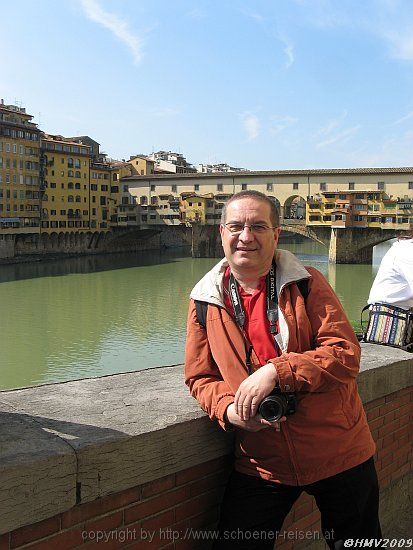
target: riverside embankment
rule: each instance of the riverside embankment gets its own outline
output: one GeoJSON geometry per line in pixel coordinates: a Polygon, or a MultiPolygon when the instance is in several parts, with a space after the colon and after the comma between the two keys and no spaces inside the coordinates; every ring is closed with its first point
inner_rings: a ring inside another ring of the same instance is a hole
{"type": "MultiPolygon", "coordinates": [[[[104,548],[115,548],[133,545],[138,548],[201,548],[194,534],[214,526],[222,490],[231,465],[231,436],[223,432],[201,411],[184,386],[181,365],[36,387],[0,393],[0,548],[19,548],[30,543],[35,548],[78,547],[103,534],[110,540],[104,548]],[[148,537],[154,537],[152,544],[148,543],[148,537]]],[[[378,449],[376,461],[381,487],[381,513],[385,537],[407,536],[409,532],[413,497],[412,438],[413,356],[400,350],[363,344],[359,387],[378,449]]],[[[322,544],[313,540],[298,538],[303,531],[319,532],[319,517],[311,497],[301,496],[284,526],[293,539],[282,543],[287,548],[322,544]]]]}

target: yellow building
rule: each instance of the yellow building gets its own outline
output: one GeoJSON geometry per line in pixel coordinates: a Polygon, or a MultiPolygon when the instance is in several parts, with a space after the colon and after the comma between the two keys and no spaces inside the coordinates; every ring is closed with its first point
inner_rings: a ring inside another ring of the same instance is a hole
{"type": "Polygon", "coordinates": [[[21,233],[40,233],[40,185],[39,172],[40,150],[40,132],[36,124],[32,123],[32,116],[26,113],[24,108],[12,105],[5,105],[2,99],[0,106],[0,234],[21,233]]]}
{"type": "Polygon", "coordinates": [[[409,230],[413,213],[413,198],[391,198],[383,191],[377,191],[373,192],[369,190],[360,191],[341,191],[323,192],[308,199],[306,214],[306,224],[314,226],[329,226],[335,228],[369,228],[409,230]]]}
{"type": "Polygon", "coordinates": [[[41,140],[43,173],[42,218],[42,232],[62,232],[85,231],[97,226],[98,219],[97,208],[94,216],[90,208],[91,192],[89,181],[90,159],[90,147],[76,142],[70,141],[60,136],[44,134],[41,140]]]}
{"type": "Polygon", "coordinates": [[[109,229],[111,216],[115,209],[115,199],[112,199],[111,192],[111,177],[112,175],[110,163],[96,162],[92,161],[90,169],[90,212],[91,228],[105,231],[109,229]]]}
{"type": "Polygon", "coordinates": [[[128,162],[132,168],[132,175],[149,175],[154,174],[155,165],[155,161],[143,155],[131,156],[128,162]]]}
{"type": "Polygon", "coordinates": [[[190,223],[207,224],[207,217],[215,208],[215,203],[213,194],[199,195],[192,193],[183,193],[181,203],[181,221],[184,223],[190,223]]]}

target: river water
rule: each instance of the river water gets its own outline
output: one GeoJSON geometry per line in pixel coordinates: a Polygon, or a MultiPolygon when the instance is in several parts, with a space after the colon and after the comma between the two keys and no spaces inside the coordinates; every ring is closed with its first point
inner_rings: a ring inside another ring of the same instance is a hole
{"type": "MultiPolygon", "coordinates": [[[[88,257],[0,266],[0,302],[1,306],[0,327],[0,389],[8,389],[53,382],[97,376],[181,363],[183,359],[187,305],[189,292],[196,282],[216,263],[218,259],[191,259],[184,251],[158,252],[150,252],[88,257]]],[[[375,248],[372,265],[329,265],[325,248],[318,243],[307,241],[299,244],[280,244],[280,248],[291,250],[307,265],[315,266],[326,276],[340,298],[351,321],[356,324],[382,257],[390,245],[390,241],[375,248]]]]}

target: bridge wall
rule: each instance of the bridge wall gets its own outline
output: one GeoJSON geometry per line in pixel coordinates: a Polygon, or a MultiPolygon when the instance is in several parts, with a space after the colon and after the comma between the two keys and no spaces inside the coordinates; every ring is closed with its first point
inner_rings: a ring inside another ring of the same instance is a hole
{"type": "MultiPolygon", "coordinates": [[[[109,232],[64,233],[7,235],[0,239],[0,263],[8,263],[50,257],[126,252],[191,246],[193,257],[222,257],[223,252],[220,240],[218,225],[169,226],[161,225],[152,225],[137,229],[132,227],[124,230],[109,232]]],[[[376,229],[332,229],[328,227],[307,226],[300,220],[281,220],[281,229],[322,243],[329,248],[329,261],[335,263],[371,263],[373,246],[397,235],[395,231],[376,229]]]]}
{"type": "MultiPolygon", "coordinates": [[[[219,504],[231,466],[232,439],[207,418],[184,386],[181,367],[177,366],[5,392],[0,392],[0,543],[1,549],[18,548],[33,543],[33,548],[75,547],[107,540],[107,548],[175,548],[198,549],[202,545],[194,538],[216,524],[219,504]]],[[[381,515],[385,537],[410,536],[413,489],[412,458],[413,425],[412,421],[413,375],[413,360],[411,355],[400,350],[365,344],[363,348],[359,386],[377,448],[376,462],[381,486],[381,515]]],[[[319,516],[311,497],[304,495],[298,501],[285,522],[284,530],[289,533],[289,540],[282,540],[281,548],[320,547],[311,538],[303,541],[301,534],[310,531],[314,540],[320,529],[319,516]]]]}
{"type": "Polygon", "coordinates": [[[54,233],[7,235],[0,239],[0,263],[12,263],[22,261],[27,261],[50,257],[88,255],[109,253],[128,252],[147,250],[159,250],[165,248],[173,248],[185,246],[191,246],[192,240],[191,228],[183,226],[167,226],[161,225],[138,230],[131,228],[114,232],[54,233]]]}

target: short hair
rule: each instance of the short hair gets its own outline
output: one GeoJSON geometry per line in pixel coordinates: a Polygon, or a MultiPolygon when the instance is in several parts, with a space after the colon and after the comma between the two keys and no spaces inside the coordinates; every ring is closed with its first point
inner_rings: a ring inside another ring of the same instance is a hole
{"type": "Polygon", "coordinates": [[[231,203],[244,198],[249,198],[261,201],[269,205],[270,209],[270,217],[273,227],[279,227],[279,212],[277,206],[268,196],[261,192],[253,190],[245,190],[234,194],[224,205],[222,210],[221,219],[221,223],[223,226],[226,222],[227,207],[231,203]]]}

